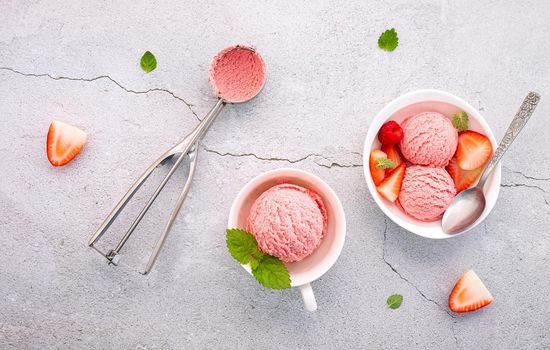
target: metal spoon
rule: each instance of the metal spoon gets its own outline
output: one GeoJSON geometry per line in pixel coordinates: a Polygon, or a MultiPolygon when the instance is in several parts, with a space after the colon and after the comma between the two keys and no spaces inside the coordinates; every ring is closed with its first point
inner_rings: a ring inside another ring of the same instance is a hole
{"type": "Polygon", "coordinates": [[[533,113],[540,99],[540,95],[535,92],[529,92],[511,123],[492,158],[486,167],[477,185],[458,194],[445,212],[442,219],[442,227],[444,232],[448,234],[455,234],[466,230],[480,217],[484,210],[486,203],[483,188],[485,183],[495,167],[527,122],[533,113]]]}

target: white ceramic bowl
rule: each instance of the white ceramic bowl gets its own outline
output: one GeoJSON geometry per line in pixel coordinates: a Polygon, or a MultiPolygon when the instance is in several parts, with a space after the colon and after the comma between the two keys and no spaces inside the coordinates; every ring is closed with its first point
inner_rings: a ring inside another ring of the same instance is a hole
{"type": "MultiPolygon", "coordinates": [[[[335,192],[325,182],[315,175],[301,170],[289,168],[282,168],[263,173],[249,181],[240,191],[234,201],[231,208],[228,221],[228,228],[246,228],[246,222],[252,205],[257,198],[269,188],[282,183],[289,183],[313,190],[322,197],[327,213],[327,233],[320,245],[313,253],[301,261],[292,263],[285,263],[289,271],[291,279],[291,286],[300,287],[306,308],[311,311],[316,310],[316,303],[310,283],[320,277],[329,270],[337,260],[344,245],[346,229],[346,223],[344,210],[335,192]]],[[[242,265],[247,271],[251,272],[249,265],[242,265]]]]}
{"type": "MultiPolygon", "coordinates": [[[[388,217],[397,224],[407,230],[421,236],[434,239],[443,239],[458,236],[459,234],[450,235],[442,231],[441,220],[430,222],[423,222],[412,218],[403,213],[396,205],[381,197],[377,192],[369,170],[369,156],[372,149],[381,148],[377,137],[378,131],[386,121],[391,120],[401,123],[406,117],[426,111],[433,111],[438,112],[450,118],[454,113],[465,111],[469,116],[469,129],[485,134],[490,140],[495,151],[497,147],[496,140],[489,126],[479,111],[462,99],[447,92],[436,90],[418,90],[401,96],[386,105],[375,117],[369,128],[364,145],[363,158],[364,172],[369,190],[377,204],[388,217]]],[[[500,162],[485,185],[484,190],[486,198],[486,207],[481,216],[467,231],[475,227],[485,219],[493,208],[497,200],[501,182],[501,167],[500,162]]]]}

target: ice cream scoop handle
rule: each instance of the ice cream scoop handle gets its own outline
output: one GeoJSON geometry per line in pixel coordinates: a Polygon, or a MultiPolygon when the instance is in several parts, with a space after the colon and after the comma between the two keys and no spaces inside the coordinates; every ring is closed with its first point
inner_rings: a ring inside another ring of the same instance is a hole
{"type": "Polygon", "coordinates": [[[486,168],[480,181],[478,186],[482,187],[495,166],[499,161],[525,125],[533,113],[540,99],[540,95],[535,92],[529,92],[508,128],[505,134],[493,156],[490,162],[486,168]]]}
{"type": "Polygon", "coordinates": [[[165,227],[163,232],[156,244],[150,257],[143,274],[148,274],[151,270],[163,246],[167,236],[186,198],[189,191],[196,168],[197,160],[198,146],[198,142],[195,146],[188,154],[190,161],[190,167],[189,174],[181,193],[177,200],[176,204],[165,227]]]}
{"type": "Polygon", "coordinates": [[[313,312],[317,310],[317,303],[310,283],[309,283],[299,286],[299,288],[301,293],[305,308],[308,311],[313,312]]]}

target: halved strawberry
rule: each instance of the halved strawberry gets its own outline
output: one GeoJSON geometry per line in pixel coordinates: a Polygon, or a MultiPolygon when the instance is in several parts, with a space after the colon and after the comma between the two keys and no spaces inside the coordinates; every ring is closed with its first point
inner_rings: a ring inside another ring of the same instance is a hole
{"type": "Polygon", "coordinates": [[[459,167],[456,157],[453,157],[446,168],[447,171],[450,175],[454,182],[457,193],[469,188],[479,177],[483,171],[483,167],[480,167],[473,170],[464,170],[459,167]]]}
{"type": "Polygon", "coordinates": [[[392,172],[377,186],[377,190],[382,197],[392,202],[393,202],[397,199],[400,192],[403,179],[405,174],[406,168],[405,163],[401,163],[399,166],[392,170],[392,172]]]}
{"type": "MultiPolygon", "coordinates": [[[[381,150],[387,155],[388,159],[392,160],[396,165],[397,166],[398,166],[405,161],[399,149],[397,144],[385,144],[381,146],[381,150]]],[[[390,168],[386,169],[385,168],[386,175],[390,175],[388,174],[394,170],[395,169],[390,168]]]]}
{"type": "Polygon", "coordinates": [[[485,135],[470,130],[459,133],[456,155],[457,160],[460,167],[465,170],[472,170],[480,167],[484,165],[492,155],[492,146],[490,141],[485,135]]]}
{"type": "Polygon", "coordinates": [[[46,149],[48,159],[53,166],[61,166],[66,164],[74,158],[78,154],[85,143],[87,136],[85,132],[71,125],[58,121],[53,120],[50,125],[47,137],[46,149]]]}
{"type": "Polygon", "coordinates": [[[449,308],[454,312],[467,312],[479,309],[489,304],[493,301],[493,297],[481,280],[473,270],[469,270],[460,278],[454,287],[449,297],[449,308]]]}
{"type": "Polygon", "coordinates": [[[377,164],[376,160],[380,158],[387,158],[387,155],[383,152],[380,150],[376,149],[371,151],[369,159],[369,165],[372,178],[375,185],[377,185],[381,183],[385,176],[385,169],[381,169],[377,168],[377,164]]]}

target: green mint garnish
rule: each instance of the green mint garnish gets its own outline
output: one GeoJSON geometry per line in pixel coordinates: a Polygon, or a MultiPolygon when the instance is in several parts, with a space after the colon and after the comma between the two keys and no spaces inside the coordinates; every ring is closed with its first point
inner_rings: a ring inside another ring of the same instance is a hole
{"type": "Polygon", "coordinates": [[[398,38],[397,33],[394,28],[391,28],[391,29],[384,31],[381,35],[378,40],[378,46],[382,49],[386,51],[392,51],[396,49],[398,45],[398,38]]]}
{"type": "Polygon", "coordinates": [[[403,296],[399,294],[395,294],[393,295],[392,295],[387,298],[387,304],[390,309],[396,309],[400,307],[402,303],[403,299],[403,296]]]}
{"type": "MultiPolygon", "coordinates": [[[[252,270],[254,270],[258,267],[264,256],[264,254],[258,250],[256,252],[252,254],[250,261],[250,265],[252,270]]],[[[256,243],[255,239],[254,242],[256,243]]]]}
{"type": "Polygon", "coordinates": [[[386,158],[377,158],[376,161],[376,168],[381,169],[395,168],[397,166],[393,160],[386,158]]]}
{"type": "Polygon", "coordinates": [[[157,62],[155,57],[150,51],[146,51],[143,55],[140,62],[141,68],[146,72],[150,72],[154,70],[157,66],[157,62]]]}
{"type": "Polygon", "coordinates": [[[253,274],[260,284],[261,284],[265,287],[273,289],[285,289],[290,288],[290,275],[285,265],[278,258],[268,255],[264,255],[259,264],[255,269],[251,269],[253,274]]]}
{"type": "Polygon", "coordinates": [[[252,273],[259,283],[268,288],[275,289],[283,289],[290,288],[290,275],[284,263],[277,258],[263,253],[259,250],[257,242],[252,234],[240,229],[227,229],[226,243],[231,256],[242,264],[250,264],[252,273]]]}
{"type": "Polygon", "coordinates": [[[246,264],[250,262],[256,252],[258,252],[258,248],[257,243],[254,237],[245,231],[238,229],[227,229],[226,242],[229,251],[231,255],[234,259],[238,261],[242,264],[246,264]]]}
{"type": "Polygon", "coordinates": [[[461,112],[453,115],[452,122],[453,126],[459,131],[464,131],[468,130],[468,120],[469,122],[468,116],[466,112],[461,112]]]}

